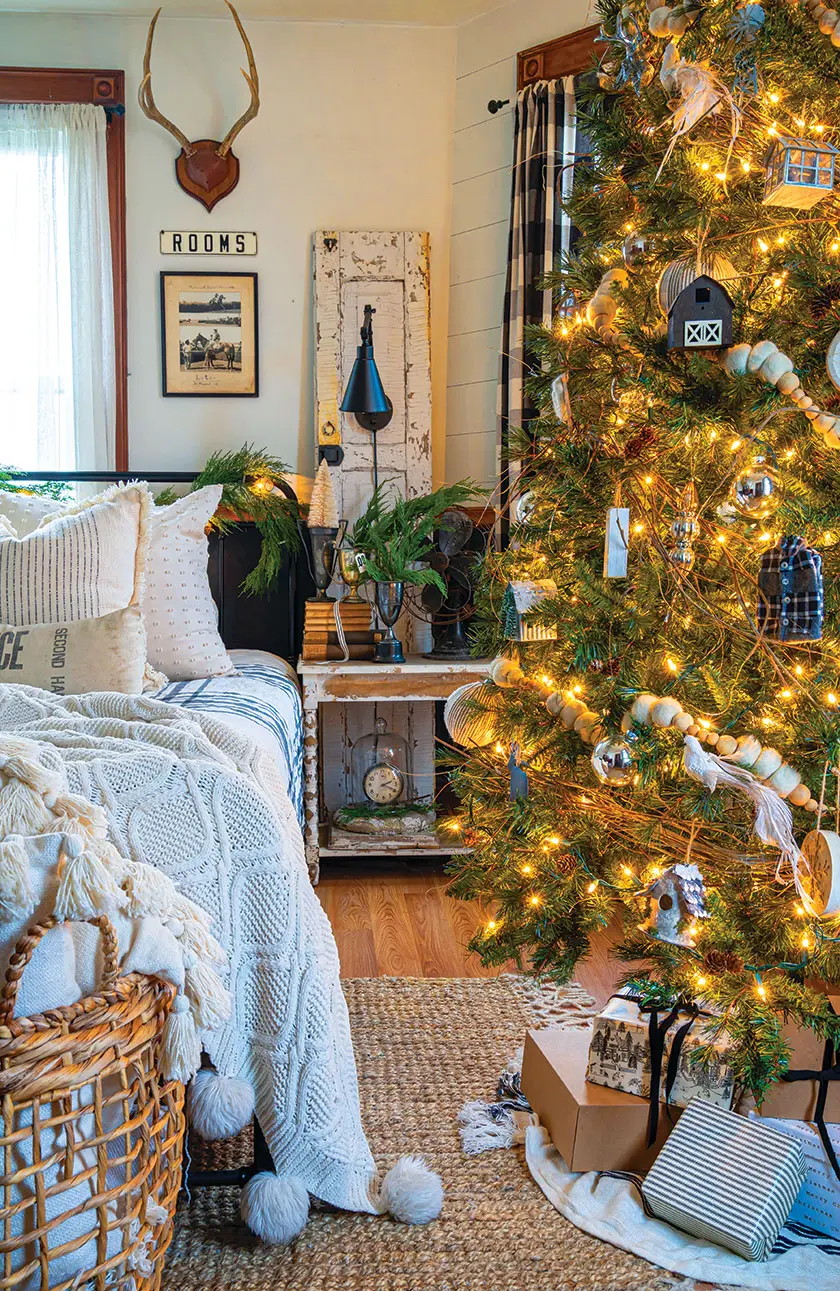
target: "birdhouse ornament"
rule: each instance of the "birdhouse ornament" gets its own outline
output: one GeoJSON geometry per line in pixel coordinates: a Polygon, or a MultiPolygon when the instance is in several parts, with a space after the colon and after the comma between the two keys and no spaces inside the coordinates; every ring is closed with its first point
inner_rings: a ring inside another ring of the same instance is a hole
{"type": "Polygon", "coordinates": [[[702,875],[697,866],[692,864],[678,864],[665,871],[638,896],[650,899],[649,917],[639,928],[659,940],[672,944],[687,947],[693,945],[692,938],[685,925],[697,920],[708,918],[709,914],[705,904],[705,887],[702,875]]]}

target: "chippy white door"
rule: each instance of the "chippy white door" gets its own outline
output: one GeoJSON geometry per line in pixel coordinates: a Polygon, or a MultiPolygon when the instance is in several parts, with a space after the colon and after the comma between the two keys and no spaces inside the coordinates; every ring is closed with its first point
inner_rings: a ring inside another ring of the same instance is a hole
{"type": "MultiPolygon", "coordinates": [[[[393,420],[377,437],[379,482],[389,481],[407,497],[430,491],[432,478],[429,259],[429,234],[415,231],[321,231],[315,235],[314,253],[316,352],[316,445],[342,447],[343,461],[331,469],[340,516],[352,524],[365,507],[373,491],[373,450],[371,434],[357,423],[355,417],[338,410],[356,355],[366,305],[373,305],[375,356],[385,390],[395,406],[393,420]]],[[[434,793],[433,750],[434,713],[431,704],[353,704],[324,706],[322,735],[324,803],[329,812],[350,800],[350,744],[371,729],[378,715],[407,739],[413,762],[415,792],[419,797],[434,793]]],[[[421,653],[432,645],[428,624],[406,613],[397,628],[407,652],[421,653]]]]}

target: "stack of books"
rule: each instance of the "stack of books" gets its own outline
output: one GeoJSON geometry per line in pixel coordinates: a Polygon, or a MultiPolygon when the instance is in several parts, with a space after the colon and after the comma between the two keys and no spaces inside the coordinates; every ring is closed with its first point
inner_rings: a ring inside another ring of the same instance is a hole
{"type": "Polygon", "coordinates": [[[335,615],[338,611],[351,660],[372,660],[377,637],[372,628],[372,607],[365,602],[337,602],[325,600],[310,600],[306,602],[302,656],[303,661],[319,661],[340,660],[344,658],[344,652],[340,644],[335,615]]]}

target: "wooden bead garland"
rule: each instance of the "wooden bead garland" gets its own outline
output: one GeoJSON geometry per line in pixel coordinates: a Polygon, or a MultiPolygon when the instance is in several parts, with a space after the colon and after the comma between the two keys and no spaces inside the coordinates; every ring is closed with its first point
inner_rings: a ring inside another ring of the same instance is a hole
{"type": "Polygon", "coordinates": [[[840,13],[836,10],[825,5],[819,0],[802,0],[802,5],[813,21],[818,27],[821,33],[828,37],[835,48],[840,49],[840,13]]]}
{"type": "Polygon", "coordinates": [[[618,304],[612,293],[613,285],[623,288],[627,286],[629,279],[626,270],[615,268],[607,271],[603,276],[595,294],[587,305],[587,320],[606,344],[618,344],[622,348],[627,344],[613,325],[618,309],[618,304]]]}
{"type": "MultiPolygon", "coordinates": [[[[793,806],[802,807],[812,813],[818,811],[818,805],[796,770],[784,761],[779,751],[764,745],[753,735],[734,736],[699,725],[674,696],[661,697],[648,693],[639,693],[622,719],[621,731],[626,734],[635,724],[677,729],[682,735],[690,735],[714,748],[719,755],[751,772],[758,779],[766,783],[793,806]]],[[[608,735],[599,714],[589,709],[585,701],[570,694],[554,690],[552,686],[527,680],[517,662],[504,658],[493,660],[489,670],[490,679],[503,687],[524,684],[539,692],[549,715],[559,718],[566,730],[574,730],[585,743],[595,744],[608,735]]]]}
{"type": "Polygon", "coordinates": [[[781,352],[772,341],[765,340],[751,346],[745,343],[739,344],[723,352],[718,360],[725,371],[732,376],[748,373],[758,376],[769,384],[774,385],[780,393],[796,404],[805,415],[823,435],[824,441],[829,448],[840,448],[840,418],[820,409],[804,391],[795,372],[792,360],[781,352]]]}

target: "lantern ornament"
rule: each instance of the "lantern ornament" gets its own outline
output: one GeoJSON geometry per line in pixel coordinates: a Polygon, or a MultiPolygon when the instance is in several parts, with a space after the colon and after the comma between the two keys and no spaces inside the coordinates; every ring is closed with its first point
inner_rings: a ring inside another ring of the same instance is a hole
{"type": "Polygon", "coordinates": [[[834,184],[835,160],[839,150],[830,143],[802,138],[782,137],[772,143],[765,161],[765,188],[763,204],[801,209],[811,208],[832,191],[834,184]]]}

